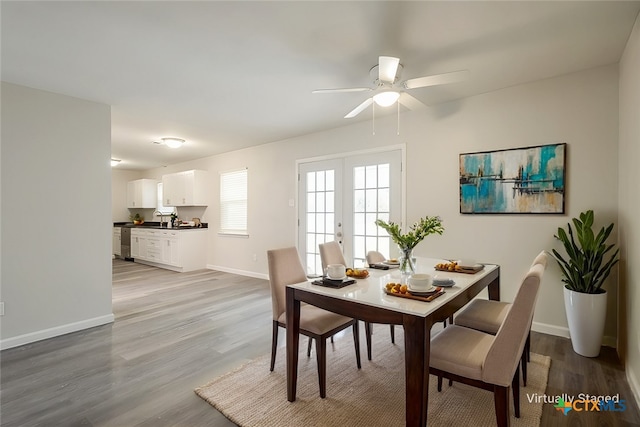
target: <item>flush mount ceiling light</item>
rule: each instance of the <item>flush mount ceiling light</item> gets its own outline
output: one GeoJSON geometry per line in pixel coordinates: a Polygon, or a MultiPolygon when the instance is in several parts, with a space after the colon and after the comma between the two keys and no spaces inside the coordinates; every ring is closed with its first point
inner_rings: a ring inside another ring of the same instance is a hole
{"type": "Polygon", "coordinates": [[[400,93],[395,91],[385,91],[377,94],[373,96],[373,100],[374,100],[376,104],[382,107],[387,107],[392,105],[400,98],[400,93]]]}
{"type": "Polygon", "coordinates": [[[185,142],[185,140],[183,139],[171,137],[163,137],[165,138],[161,138],[162,143],[163,143],[170,148],[178,148],[182,146],[185,142]]]}
{"type": "Polygon", "coordinates": [[[118,165],[118,164],[122,161],[117,159],[111,158],[111,159],[111,167],[114,167],[118,165]]]}

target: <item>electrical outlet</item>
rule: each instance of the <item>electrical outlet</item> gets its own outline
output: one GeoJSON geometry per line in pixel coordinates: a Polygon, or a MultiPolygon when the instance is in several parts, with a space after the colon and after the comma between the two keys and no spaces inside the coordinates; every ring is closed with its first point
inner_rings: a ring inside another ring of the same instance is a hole
{"type": "Polygon", "coordinates": [[[0,316],[3,316],[5,313],[4,306],[4,302],[0,302],[0,316]]]}

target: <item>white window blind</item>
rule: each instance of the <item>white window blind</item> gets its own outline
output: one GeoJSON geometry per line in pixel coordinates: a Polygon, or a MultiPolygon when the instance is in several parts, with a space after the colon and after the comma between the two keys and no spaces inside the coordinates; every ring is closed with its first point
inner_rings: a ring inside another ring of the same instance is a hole
{"type": "Polygon", "coordinates": [[[220,216],[221,220],[220,227],[220,232],[226,234],[248,234],[247,227],[247,192],[248,170],[246,169],[236,171],[223,173],[220,174],[220,216]]]}
{"type": "Polygon", "coordinates": [[[157,212],[162,214],[165,215],[169,215],[175,212],[175,207],[165,207],[163,204],[163,185],[161,182],[157,184],[157,212]]]}

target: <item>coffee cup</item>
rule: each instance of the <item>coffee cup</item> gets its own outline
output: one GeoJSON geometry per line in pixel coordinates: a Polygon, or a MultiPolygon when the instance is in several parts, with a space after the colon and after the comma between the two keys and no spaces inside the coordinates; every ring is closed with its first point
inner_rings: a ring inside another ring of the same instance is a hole
{"type": "Polygon", "coordinates": [[[428,291],[432,287],[433,283],[433,277],[428,274],[418,273],[412,275],[409,279],[409,289],[417,291],[428,291]]]}
{"type": "Polygon", "coordinates": [[[345,277],[346,273],[346,268],[344,265],[340,264],[331,264],[327,266],[327,276],[331,279],[341,279],[345,277]]]}

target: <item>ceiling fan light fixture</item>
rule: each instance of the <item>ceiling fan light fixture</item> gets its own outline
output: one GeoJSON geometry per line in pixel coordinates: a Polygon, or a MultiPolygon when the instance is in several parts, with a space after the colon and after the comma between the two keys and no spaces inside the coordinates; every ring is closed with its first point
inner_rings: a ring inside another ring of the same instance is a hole
{"type": "Polygon", "coordinates": [[[373,96],[373,98],[376,104],[382,107],[387,107],[392,105],[400,98],[400,93],[395,91],[385,91],[377,94],[373,96]]]}
{"type": "Polygon", "coordinates": [[[178,148],[182,146],[185,142],[185,140],[183,139],[171,137],[164,137],[166,138],[161,138],[162,142],[167,146],[170,148],[178,148]]]}

